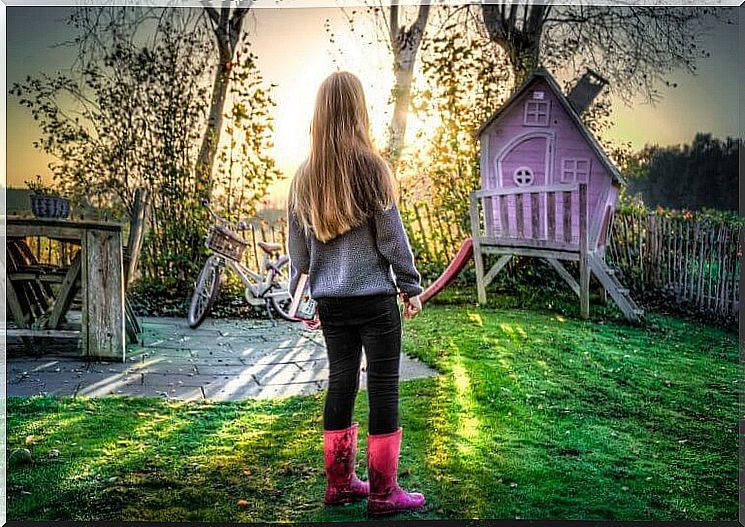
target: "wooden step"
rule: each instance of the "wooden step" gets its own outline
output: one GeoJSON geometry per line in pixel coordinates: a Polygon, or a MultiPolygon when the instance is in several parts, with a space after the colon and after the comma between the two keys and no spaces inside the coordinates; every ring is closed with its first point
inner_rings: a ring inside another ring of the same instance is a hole
{"type": "Polygon", "coordinates": [[[629,295],[629,289],[623,286],[616,277],[612,269],[608,267],[606,263],[595,254],[590,253],[588,260],[590,268],[610,295],[613,300],[629,321],[634,322],[639,322],[642,314],[640,309],[629,295]]]}

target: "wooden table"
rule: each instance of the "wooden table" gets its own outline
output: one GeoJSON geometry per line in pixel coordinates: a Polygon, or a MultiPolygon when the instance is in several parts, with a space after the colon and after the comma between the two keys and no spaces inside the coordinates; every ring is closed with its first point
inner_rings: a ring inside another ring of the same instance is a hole
{"type": "MultiPolygon", "coordinates": [[[[81,337],[81,352],[83,356],[125,361],[125,321],[122,240],[122,225],[118,223],[84,220],[42,219],[31,217],[7,216],[7,241],[15,243],[28,237],[40,236],[75,244],[79,244],[81,248],[66,271],[59,290],[49,310],[43,317],[35,316],[23,305],[17,289],[20,282],[8,279],[6,291],[9,309],[18,329],[7,329],[7,336],[81,337]],[[61,328],[79,286],[82,298],[82,323],[78,331],[61,328]]],[[[30,279],[21,275],[19,279],[30,279]]]]}

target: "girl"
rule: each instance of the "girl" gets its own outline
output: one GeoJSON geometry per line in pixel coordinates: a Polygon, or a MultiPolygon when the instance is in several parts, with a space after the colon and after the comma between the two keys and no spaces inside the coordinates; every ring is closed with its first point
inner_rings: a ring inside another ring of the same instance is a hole
{"type": "Polygon", "coordinates": [[[421,309],[420,294],[422,290],[410,247],[398,210],[389,166],[373,147],[369,134],[369,122],[363,88],[358,78],[347,72],[336,72],[323,81],[318,92],[311,127],[311,150],[292,182],[289,198],[289,228],[288,245],[291,261],[291,292],[295,290],[300,273],[308,273],[311,296],[317,301],[319,318],[326,344],[329,366],[329,382],[323,414],[325,467],[327,482],[325,504],[347,503],[368,496],[367,511],[374,515],[393,513],[420,507],[426,502],[422,494],[405,492],[397,484],[398,460],[402,435],[398,420],[398,391],[402,328],[397,299],[399,291],[404,303],[404,318],[413,318],[421,309]],[[369,404],[368,467],[369,483],[359,480],[354,472],[358,424],[351,421],[359,383],[362,348],[366,354],[369,404]]]}

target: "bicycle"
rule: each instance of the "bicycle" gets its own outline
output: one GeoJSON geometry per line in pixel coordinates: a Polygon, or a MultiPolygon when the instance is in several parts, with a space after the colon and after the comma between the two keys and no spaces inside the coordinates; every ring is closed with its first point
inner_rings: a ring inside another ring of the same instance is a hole
{"type": "Polygon", "coordinates": [[[299,319],[289,316],[289,310],[292,299],[289,290],[289,256],[280,254],[282,245],[261,241],[257,243],[264,253],[261,269],[257,272],[244,265],[241,260],[248,243],[236,233],[248,229],[245,222],[233,223],[219,216],[211,209],[207,200],[203,200],[202,204],[216,221],[209,229],[205,244],[213,253],[208,258],[197,279],[187,318],[190,328],[197,328],[205,319],[218,295],[222,273],[225,268],[229,268],[238,275],[245,287],[245,298],[253,308],[264,304],[270,319],[276,324],[272,312],[273,308],[282,319],[295,322],[299,319]]]}

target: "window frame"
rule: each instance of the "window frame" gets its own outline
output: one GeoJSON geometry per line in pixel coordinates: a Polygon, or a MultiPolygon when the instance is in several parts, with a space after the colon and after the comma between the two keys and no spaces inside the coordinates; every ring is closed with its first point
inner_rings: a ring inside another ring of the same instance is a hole
{"type": "Polygon", "coordinates": [[[550,122],[551,108],[551,100],[529,99],[524,103],[523,124],[524,126],[533,127],[548,127],[550,122]],[[538,117],[544,114],[540,109],[541,104],[545,107],[545,123],[538,120],[538,117]],[[534,115],[537,120],[533,122],[528,122],[528,115],[534,115]],[[537,105],[535,112],[530,112],[529,109],[531,104],[537,105]]]}
{"type": "Polygon", "coordinates": [[[513,172],[512,176],[512,180],[516,187],[521,188],[527,188],[534,185],[535,179],[535,172],[530,167],[522,165],[516,168],[513,172]],[[526,184],[522,184],[518,183],[518,181],[516,177],[518,172],[525,171],[530,174],[530,182],[526,184]]]}
{"type": "Polygon", "coordinates": [[[589,183],[589,181],[591,170],[591,159],[584,157],[563,157],[561,164],[561,174],[560,179],[562,183],[572,183],[576,182],[583,183],[589,183]],[[578,162],[586,163],[586,170],[578,171],[578,162]],[[570,168],[566,167],[568,162],[574,165],[570,168]],[[582,177],[578,177],[579,174],[582,177]]]}

